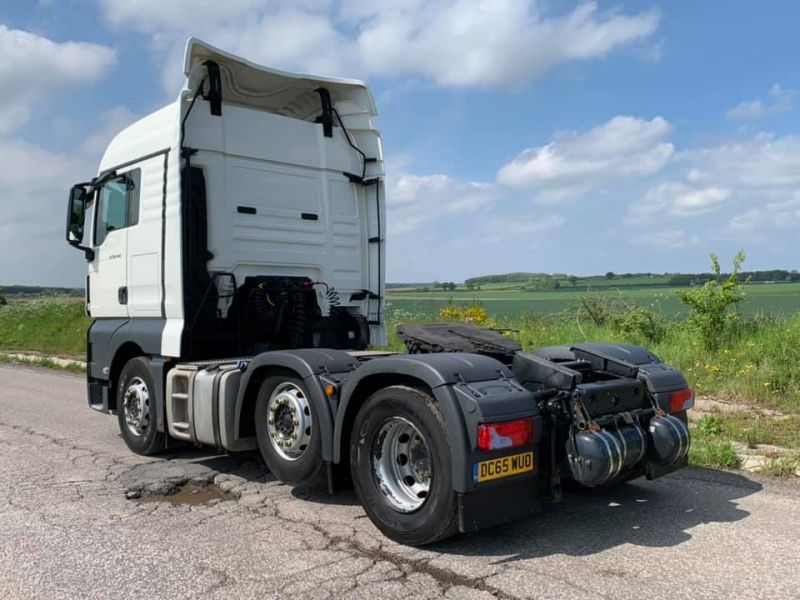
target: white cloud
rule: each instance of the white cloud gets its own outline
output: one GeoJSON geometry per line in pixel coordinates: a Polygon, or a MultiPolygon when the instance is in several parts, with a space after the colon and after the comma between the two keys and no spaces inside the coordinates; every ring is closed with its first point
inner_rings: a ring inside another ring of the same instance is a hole
{"type": "Polygon", "coordinates": [[[731,195],[731,191],[720,187],[696,187],[680,181],[672,181],[655,186],[646,193],[643,199],[630,205],[625,223],[632,224],[646,223],[660,220],[669,217],[690,217],[702,215],[714,211],[731,195]]]}
{"type": "Polygon", "coordinates": [[[617,47],[649,36],[657,29],[659,17],[654,11],[631,16],[616,13],[600,14],[595,2],[584,3],[562,17],[547,18],[540,15],[535,3],[518,0],[456,0],[430,3],[424,6],[398,4],[397,8],[381,12],[367,22],[358,39],[360,53],[369,71],[378,74],[421,74],[443,85],[489,87],[518,86],[539,76],[554,65],[566,61],[601,57],[617,47]]]}
{"type": "Polygon", "coordinates": [[[88,180],[97,173],[100,155],[110,138],[136,116],[124,107],[116,107],[97,116],[98,127],[96,133],[68,152],[54,152],[25,141],[0,138],[0,209],[4,217],[0,222],[0,236],[6,248],[13,248],[14,252],[0,253],[0,272],[6,284],[18,283],[75,286],[80,285],[85,276],[85,264],[79,252],[69,249],[64,240],[64,222],[68,189],[75,182],[88,180]]]}
{"type": "Polygon", "coordinates": [[[80,147],[82,153],[92,156],[100,156],[104,151],[113,137],[123,129],[141,117],[124,106],[115,106],[99,115],[95,122],[92,130],[93,132],[89,137],[85,138],[80,147]]]}
{"type": "Polygon", "coordinates": [[[564,220],[560,215],[550,214],[546,215],[536,214],[530,214],[525,216],[518,216],[514,218],[501,218],[495,217],[482,221],[479,227],[480,239],[491,242],[500,243],[519,238],[531,237],[560,228],[564,224],[564,220]]]}
{"type": "Polygon", "coordinates": [[[496,200],[497,190],[492,184],[477,182],[461,182],[445,175],[402,175],[389,181],[387,196],[388,226],[393,233],[405,233],[413,230],[425,223],[444,216],[479,211],[489,206],[496,200]]]}
{"type": "Polygon", "coordinates": [[[767,202],[766,209],[774,225],[781,228],[793,228],[800,227],[800,192],[796,192],[788,199],[777,202],[767,202]]]}
{"type": "Polygon", "coordinates": [[[551,142],[544,146],[525,150],[498,171],[498,182],[520,188],[532,188],[539,192],[541,201],[555,201],[579,195],[591,188],[595,188],[616,180],[648,176],[657,172],[665,166],[674,153],[674,147],[668,140],[671,133],[671,126],[663,117],[656,117],[650,121],[632,116],[615,116],[607,122],[586,132],[564,132],[557,134],[551,142]]]}
{"type": "Polygon", "coordinates": [[[730,109],[726,113],[726,117],[734,119],[757,119],[790,111],[795,107],[800,96],[800,92],[793,90],[784,88],[778,84],[774,84],[769,91],[768,98],[765,102],[760,99],[745,101],[730,109]]]}
{"type": "Polygon", "coordinates": [[[63,232],[67,193],[70,185],[79,179],[94,174],[96,165],[92,165],[82,157],[64,153],[52,153],[32,144],[18,141],[0,140],[0,206],[4,216],[0,223],[0,236],[6,249],[15,249],[0,253],[0,271],[6,284],[17,283],[63,285],[79,285],[85,275],[85,264],[78,252],[70,250],[64,241],[63,232]]]}
{"type": "MultiPolygon", "coordinates": [[[[425,3],[420,0],[361,2],[329,2],[322,0],[264,2],[256,0],[175,0],[168,2],[161,0],[97,0],[111,26],[147,33],[161,62],[167,57],[165,69],[178,70],[180,53],[187,36],[191,34],[254,60],[280,68],[347,76],[419,76],[442,85],[461,87],[520,87],[561,62],[600,58],[620,47],[644,40],[658,29],[659,14],[653,10],[626,16],[619,11],[601,12],[595,2],[586,2],[562,16],[544,16],[535,0],[439,0],[425,3]]],[[[165,82],[174,82],[174,76],[165,73],[165,82]]]]}
{"type": "Polygon", "coordinates": [[[712,147],[681,152],[676,158],[692,165],[695,181],[700,182],[719,181],[738,188],[747,188],[759,193],[765,189],[774,189],[800,185],[800,137],[790,135],[779,137],[762,133],[750,139],[735,140],[712,147]]]}
{"type": "Polygon", "coordinates": [[[24,125],[30,116],[31,104],[54,93],[81,86],[99,79],[116,61],[116,52],[112,48],[97,44],[81,42],[58,42],[27,31],[11,29],[0,24],[0,56],[4,57],[0,63],[0,134],[24,125]]]}
{"type": "Polygon", "coordinates": [[[685,165],[684,175],[654,186],[640,199],[629,206],[625,222],[631,225],[659,222],[665,219],[696,217],[712,213],[729,206],[726,216],[728,233],[741,235],[754,230],[800,227],[800,140],[798,136],[777,137],[771,134],[761,133],[751,138],[736,139],[714,146],[683,151],[676,154],[675,163],[685,165]]]}
{"type": "Polygon", "coordinates": [[[762,211],[756,207],[736,216],[731,218],[728,225],[730,230],[744,232],[752,230],[760,224],[762,220],[762,211]]]}
{"type": "Polygon", "coordinates": [[[731,218],[728,225],[729,230],[735,232],[748,232],[761,230],[765,228],[786,229],[794,230],[800,227],[800,193],[796,193],[791,197],[782,201],[768,202],[761,207],[753,208],[731,218]]]}
{"type": "Polygon", "coordinates": [[[682,230],[665,230],[663,231],[648,231],[637,236],[637,241],[641,243],[667,249],[680,249],[697,246],[700,242],[699,236],[691,235],[682,230]]]}

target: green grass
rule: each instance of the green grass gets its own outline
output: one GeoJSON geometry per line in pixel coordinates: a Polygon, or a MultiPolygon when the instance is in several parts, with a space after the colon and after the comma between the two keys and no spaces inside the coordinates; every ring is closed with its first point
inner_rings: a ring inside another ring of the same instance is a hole
{"type": "MultiPolygon", "coordinates": [[[[488,309],[491,326],[514,328],[519,331],[511,335],[527,349],[549,345],[574,343],[588,340],[636,343],[650,348],[666,362],[681,370],[698,393],[724,396],[741,402],[756,402],[800,415],[800,311],[787,318],[761,318],[745,320],[738,332],[716,351],[707,351],[699,336],[682,321],[668,323],[664,338],[655,343],[634,334],[621,332],[610,325],[599,326],[589,321],[576,319],[575,314],[563,312],[546,316],[530,313],[513,316],[492,313],[489,303],[482,303],[488,309]]],[[[84,312],[83,302],[75,299],[44,298],[35,300],[13,301],[7,306],[0,307],[0,350],[38,351],[42,353],[82,357],[85,353],[85,332],[90,321],[84,312]]],[[[390,345],[397,350],[403,347],[393,333],[398,323],[433,320],[428,312],[410,312],[393,305],[387,311],[390,345]]],[[[795,287],[788,285],[760,287],[795,287]]]]}
{"type": "MultiPolygon", "coordinates": [[[[528,313],[547,315],[563,312],[570,313],[576,310],[586,290],[564,286],[560,289],[547,291],[523,291],[518,284],[501,283],[484,285],[480,291],[468,291],[463,288],[447,292],[439,290],[430,292],[389,290],[388,301],[394,309],[417,314],[434,315],[451,300],[459,303],[480,302],[491,315],[498,317],[514,317],[528,313]]],[[[783,283],[779,284],[749,284],[744,286],[745,299],[738,308],[744,316],[766,315],[775,316],[788,316],[800,311],[800,283],[783,283]]],[[[687,310],[674,293],[676,288],[659,285],[650,285],[637,287],[599,286],[593,288],[601,289],[622,300],[654,310],[673,320],[684,318],[687,310]]]]}
{"type": "Polygon", "coordinates": [[[730,441],[719,439],[715,437],[700,433],[694,429],[691,443],[689,459],[691,464],[704,467],[728,469],[735,469],[741,466],[741,460],[730,441]]]}
{"type": "MultiPolygon", "coordinates": [[[[667,323],[665,338],[655,343],[640,336],[622,333],[611,325],[598,326],[589,321],[563,316],[542,316],[529,313],[518,317],[502,317],[491,319],[490,326],[514,328],[519,331],[510,335],[526,349],[587,341],[628,342],[648,347],[667,363],[681,370],[697,393],[717,395],[743,402],[756,402],[794,413],[800,413],[800,312],[786,319],[754,319],[743,324],[738,335],[733,336],[716,351],[707,351],[698,333],[689,328],[685,322],[667,323]]],[[[393,335],[396,325],[403,322],[436,320],[425,314],[417,314],[395,309],[389,315],[390,347],[400,350],[403,344],[393,335]]]]}
{"type": "Polygon", "coordinates": [[[800,468],[800,458],[789,456],[783,456],[779,457],[774,457],[769,459],[764,469],[759,472],[763,474],[781,477],[787,477],[794,476],[800,468]]]}
{"type": "Polygon", "coordinates": [[[83,357],[86,350],[86,329],[90,321],[85,312],[83,301],[69,298],[42,298],[27,300],[11,300],[8,305],[0,307],[0,349],[7,350],[37,351],[41,353],[83,357]]]}

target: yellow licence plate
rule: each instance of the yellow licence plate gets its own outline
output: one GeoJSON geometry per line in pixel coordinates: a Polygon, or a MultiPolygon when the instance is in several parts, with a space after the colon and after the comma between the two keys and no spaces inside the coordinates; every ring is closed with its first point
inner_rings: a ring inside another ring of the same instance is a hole
{"type": "Polygon", "coordinates": [[[473,482],[478,483],[493,480],[518,474],[534,471],[534,455],[532,451],[490,460],[478,462],[473,464],[473,482]]]}

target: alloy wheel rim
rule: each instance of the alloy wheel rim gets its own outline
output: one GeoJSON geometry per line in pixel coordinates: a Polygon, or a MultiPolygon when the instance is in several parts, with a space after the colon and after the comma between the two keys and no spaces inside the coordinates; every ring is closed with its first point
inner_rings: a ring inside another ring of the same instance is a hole
{"type": "Polygon", "coordinates": [[[305,394],[295,383],[285,382],[277,386],[270,396],[267,407],[267,429],[271,445],[277,454],[286,461],[295,461],[301,458],[306,452],[310,444],[312,432],[312,420],[310,408],[305,394]]]}
{"type": "Polygon", "coordinates": [[[128,385],[123,396],[123,414],[128,431],[135,437],[142,437],[145,433],[150,421],[150,395],[147,385],[141,377],[136,376],[129,380],[128,385]]]}
{"type": "Polygon", "coordinates": [[[402,417],[392,417],[382,423],[374,440],[371,455],[373,475],[378,489],[389,504],[396,510],[403,513],[409,513],[420,509],[427,499],[433,478],[432,464],[430,458],[431,454],[424,436],[414,424],[402,417]]]}

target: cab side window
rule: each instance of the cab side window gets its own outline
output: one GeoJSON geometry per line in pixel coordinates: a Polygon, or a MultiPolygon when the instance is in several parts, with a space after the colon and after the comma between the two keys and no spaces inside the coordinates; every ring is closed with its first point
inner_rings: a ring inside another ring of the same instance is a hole
{"type": "Polygon", "coordinates": [[[110,232],[132,226],[138,223],[139,204],[140,170],[136,169],[109,180],[100,188],[97,198],[97,219],[96,223],[94,241],[97,246],[101,245],[110,232]]]}

